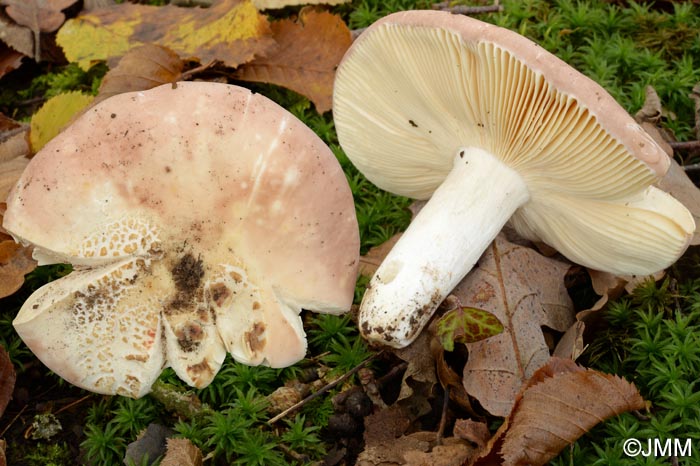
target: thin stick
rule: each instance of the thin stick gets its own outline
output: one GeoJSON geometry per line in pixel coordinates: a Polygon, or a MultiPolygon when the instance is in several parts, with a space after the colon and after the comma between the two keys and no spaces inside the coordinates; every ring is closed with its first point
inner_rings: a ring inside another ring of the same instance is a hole
{"type": "Polygon", "coordinates": [[[682,167],[684,171],[688,172],[700,170],[700,163],[696,163],[696,164],[683,165],[682,167]]]}
{"type": "Polygon", "coordinates": [[[675,150],[689,150],[700,149],[700,140],[696,140],[692,141],[679,142],[675,141],[669,142],[669,145],[675,150]]]}
{"type": "Polygon", "coordinates": [[[56,415],[81,403],[87,400],[93,396],[92,394],[85,396],[66,405],[59,409],[54,413],[52,414],[56,415]]]}
{"type": "Polygon", "coordinates": [[[12,419],[8,425],[0,432],[0,437],[4,437],[4,436],[7,431],[14,423],[23,413],[26,409],[28,405],[24,405],[20,410],[12,419]]]}
{"type": "Polygon", "coordinates": [[[185,80],[189,79],[191,77],[195,74],[206,70],[214,65],[217,61],[218,60],[212,60],[206,64],[196,67],[182,73],[180,79],[184,81],[185,80]]]}
{"type": "Polygon", "coordinates": [[[20,126],[0,133],[0,142],[3,142],[8,139],[16,135],[29,130],[29,126],[27,125],[22,125],[20,126]]]}
{"type": "Polygon", "coordinates": [[[313,393],[289,408],[267,421],[267,424],[271,425],[307,404],[314,399],[318,397],[346,380],[356,373],[368,363],[383,352],[379,352],[367,358],[352,369],[337,379],[329,383],[317,391],[313,393]]]}
{"type": "Polygon", "coordinates": [[[444,389],[444,398],[443,402],[441,418],[437,435],[437,440],[436,444],[441,445],[447,421],[447,414],[449,402],[450,394],[450,387],[446,386],[444,389]]]}
{"type": "Polygon", "coordinates": [[[456,14],[470,15],[490,13],[503,11],[503,6],[496,0],[493,5],[477,6],[452,5],[452,2],[443,1],[432,5],[432,9],[436,10],[447,11],[456,14]]]}

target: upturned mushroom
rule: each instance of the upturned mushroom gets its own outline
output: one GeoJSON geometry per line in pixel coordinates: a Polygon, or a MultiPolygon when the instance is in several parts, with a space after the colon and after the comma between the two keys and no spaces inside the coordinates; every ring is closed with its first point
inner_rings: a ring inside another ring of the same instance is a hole
{"type": "Polygon", "coordinates": [[[671,265],[684,251],[695,228],[693,217],[681,203],[652,185],[669,167],[669,158],[604,89],[534,43],[516,33],[463,16],[433,11],[410,11],[392,14],[372,25],[355,41],[336,71],[333,112],[340,143],[350,160],[368,179],[384,190],[418,199],[430,199],[372,277],[360,308],[360,328],[366,339],[401,348],[413,340],[445,297],[478,261],[480,256],[508,221],[523,237],[549,244],[571,260],[590,268],[620,274],[650,274],[671,265]]]}
{"type": "Polygon", "coordinates": [[[200,389],[211,382],[228,352],[240,363],[285,367],[304,357],[307,344],[299,315],[301,308],[337,314],[350,309],[359,255],[359,238],[351,192],[335,156],[309,128],[270,100],[240,87],[211,83],[180,82],[145,91],[114,96],[91,109],[37,153],[8,197],[3,225],[19,242],[34,246],[34,256],[43,264],[72,263],[74,272],[39,289],[25,302],[13,324],[25,343],[49,368],[73,384],[95,392],[139,397],[147,393],[163,368],[170,366],[185,382],[200,389]]]}

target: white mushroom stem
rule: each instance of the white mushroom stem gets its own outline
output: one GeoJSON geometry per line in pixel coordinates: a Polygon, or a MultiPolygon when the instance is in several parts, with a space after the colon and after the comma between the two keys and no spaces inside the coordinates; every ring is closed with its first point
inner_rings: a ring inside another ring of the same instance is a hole
{"type": "Polygon", "coordinates": [[[524,180],[517,172],[484,150],[471,147],[460,149],[456,154],[452,170],[414,220],[383,262],[372,279],[362,301],[360,311],[360,326],[363,335],[369,340],[400,348],[411,343],[449,292],[464,278],[515,211],[529,200],[529,193],[524,180]]]}

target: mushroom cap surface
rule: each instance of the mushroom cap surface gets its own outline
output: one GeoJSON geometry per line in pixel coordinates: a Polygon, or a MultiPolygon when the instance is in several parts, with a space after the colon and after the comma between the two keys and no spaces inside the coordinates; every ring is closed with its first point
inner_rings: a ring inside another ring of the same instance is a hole
{"type": "Polygon", "coordinates": [[[462,148],[472,147],[485,150],[519,173],[526,183],[531,199],[515,212],[510,222],[523,236],[550,244],[573,261],[596,269],[625,274],[648,274],[668,266],[682,254],[695,227],[692,216],[679,202],[651,185],[666,172],[670,160],[660,147],[602,87],[535,43],[514,32],[461,15],[435,11],[407,11],[390,15],[374,23],[358,38],[342,60],[336,75],[333,112],[339,140],[348,157],[369,180],[391,193],[427,200],[451,171],[455,154],[462,148]]]}
{"type": "Polygon", "coordinates": [[[14,323],[19,335],[47,366],[72,383],[92,391],[138,397],[147,392],[163,367],[172,366],[182,379],[197,388],[209,384],[229,351],[238,362],[284,367],[303,358],[307,346],[299,314],[301,308],[336,314],[348,310],[352,300],[359,255],[359,238],[352,197],[344,175],[334,155],[310,129],[274,102],[240,87],[213,83],[182,82],[145,91],[116,95],[89,110],[34,157],[9,196],[3,225],[18,241],[35,246],[35,256],[45,263],[72,263],[74,272],[39,289],[24,304],[14,323]]]}

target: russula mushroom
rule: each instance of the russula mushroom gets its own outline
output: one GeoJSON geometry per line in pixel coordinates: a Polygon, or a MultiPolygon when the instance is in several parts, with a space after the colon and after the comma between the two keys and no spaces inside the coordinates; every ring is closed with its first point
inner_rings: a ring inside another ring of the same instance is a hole
{"type": "Polygon", "coordinates": [[[242,88],[222,84],[184,82],[111,97],[89,110],[36,154],[9,196],[3,225],[20,243],[33,245],[40,263],[72,263],[74,272],[39,289],[25,302],[13,324],[25,343],[48,367],[73,384],[95,392],[139,397],[147,393],[163,368],[169,366],[190,385],[201,388],[213,379],[228,352],[240,363],[285,367],[305,356],[306,340],[299,315],[301,308],[336,314],[348,310],[352,301],[359,255],[359,238],[351,192],[335,156],[310,129],[274,102],[242,88]]]}
{"type": "Polygon", "coordinates": [[[468,273],[507,221],[525,238],[549,244],[571,260],[591,268],[619,274],[649,274],[669,266],[684,252],[696,225],[684,205],[652,185],[669,167],[669,158],[604,89],[534,43],[516,33],[467,17],[432,11],[408,11],[387,16],[367,29],[347,52],[336,73],[333,113],[340,143],[350,160],[369,180],[384,190],[418,199],[430,199],[377,270],[368,287],[360,308],[360,327],[365,338],[400,348],[411,342],[449,292],[468,273]]]}

